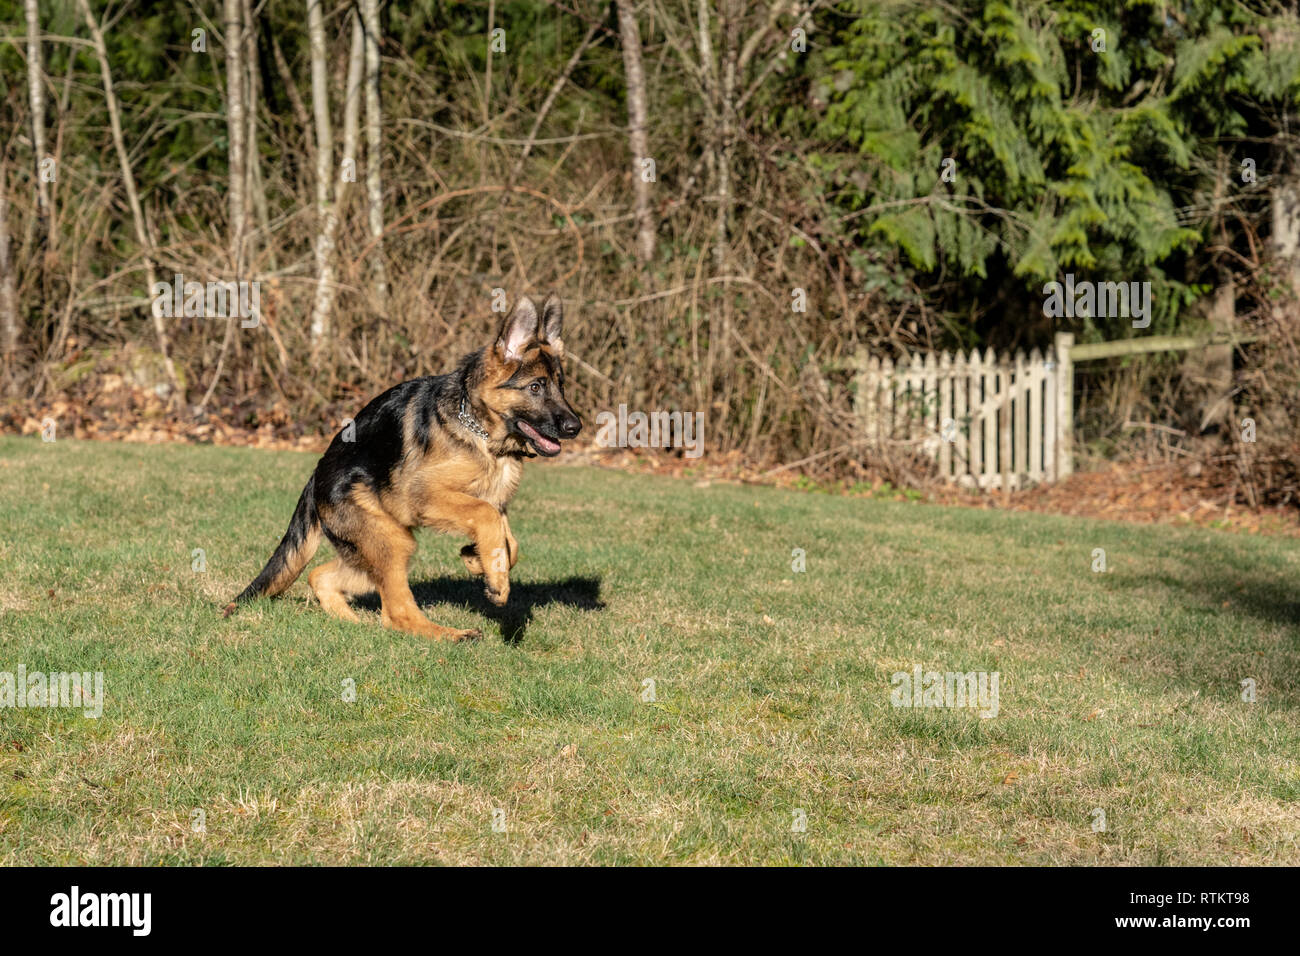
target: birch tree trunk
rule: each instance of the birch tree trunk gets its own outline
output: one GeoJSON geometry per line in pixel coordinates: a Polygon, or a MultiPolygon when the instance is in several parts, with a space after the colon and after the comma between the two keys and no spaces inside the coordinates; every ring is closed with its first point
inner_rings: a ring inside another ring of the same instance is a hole
{"type": "Polygon", "coordinates": [[[369,211],[369,229],[372,241],[371,260],[372,275],[380,314],[387,315],[388,286],[382,241],[384,231],[382,182],[381,175],[382,145],[382,121],[380,97],[380,57],[379,53],[380,25],[377,0],[361,0],[365,39],[365,91],[367,152],[366,177],[369,211]]]}
{"type": "Polygon", "coordinates": [[[363,98],[364,56],[364,32],[359,11],[354,8],[351,13],[352,31],[348,73],[345,89],[344,125],[342,155],[342,161],[353,177],[349,180],[340,175],[338,183],[338,203],[340,216],[346,216],[346,199],[349,192],[348,185],[356,181],[355,174],[360,165],[359,142],[360,115],[363,98]]]}
{"type": "MultiPolygon", "coordinates": [[[[248,164],[249,154],[245,138],[254,132],[245,112],[245,95],[248,82],[245,66],[245,13],[251,21],[251,11],[244,0],[223,0],[223,23],[225,46],[228,147],[228,205],[230,270],[234,281],[241,281],[246,253],[245,240],[247,225],[248,164]]],[[[231,309],[226,321],[215,369],[208,386],[196,406],[196,415],[202,412],[213,395],[220,380],[237,322],[235,310],[231,309]]],[[[219,316],[206,316],[211,320],[219,316]]]]}
{"type": "MultiPolygon", "coordinates": [[[[122,131],[119,108],[114,89],[107,51],[102,33],[91,11],[87,0],[78,0],[85,21],[89,29],[100,67],[113,140],[120,164],[123,182],[132,216],[137,240],[143,251],[147,285],[151,295],[156,282],[156,271],[152,244],[140,201],[122,131]]],[[[171,357],[167,332],[161,316],[150,310],[165,372],[173,388],[173,402],[183,401],[184,395],[171,357]]]]}
{"type": "Polygon", "coordinates": [[[616,0],[625,74],[629,143],[633,160],[635,199],[636,246],[638,258],[644,263],[652,262],[655,252],[656,235],[651,211],[650,182],[646,179],[643,162],[649,155],[646,131],[647,101],[645,76],[642,61],[642,50],[638,24],[631,0],[616,0]]]}
{"type": "Polygon", "coordinates": [[[228,148],[228,187],[229,253],[232,269],[236,278],[240,275],[246,222],[245,189],[245,163],[246,157],[245,136],[247,131],[244,107],[243,29],[241,0],[224,0],[225,59],[226,69],[228,148]]]}
{"type": "Polygon", "coordinates": [[[32,138],[36,166],[35,170],[38,202],[38,217],[48,227],[50,208],[50,193],[47,182],[42,178],[41,164],[46,157],[45,95],[39,18],[37,0],[25,0],[24,7],[27,31],[28,81],[32,128],[32,138]]]}
{"type": "Polygon", "coordinates": [[[313,351],[317,350],[329,332],[335,285],[334,256],[338,221],[331,195],[333,159],[333,142],[328,97],[328,78],[322,6],[323,0],[307,0],[315,139],[317,145],[316,166],[316,202],[318,222],[315,255],[317,270],[317,284],[310,323],[310,340],[313,351]]]}

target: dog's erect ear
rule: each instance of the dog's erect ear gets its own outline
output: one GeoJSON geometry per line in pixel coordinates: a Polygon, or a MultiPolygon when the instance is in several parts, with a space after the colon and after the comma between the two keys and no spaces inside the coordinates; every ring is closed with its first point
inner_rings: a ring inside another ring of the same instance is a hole
{"type": "Polygon", "coordinates": [[[529,297],[523,295],[503,322],[496,344],[498,357],[507,362],[519,361],[529,346],[537,340],[539,333],[539,320],[536,307],[529,297]]]}
{"type": "Polygon", "coordinates": [[[540,340],[549,345],[562,356],[564,348],[561,336],[562,331],[563,311],[562,301],[556,292],[552,291],[548,295],[543,305],[542,311],[540,340]]]}

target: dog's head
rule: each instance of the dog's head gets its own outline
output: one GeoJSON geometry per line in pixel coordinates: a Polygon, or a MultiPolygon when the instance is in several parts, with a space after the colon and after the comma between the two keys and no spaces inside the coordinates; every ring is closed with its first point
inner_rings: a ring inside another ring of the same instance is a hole
{"type": "Polygon", "coordinates": [[[540,313],[530,298],[522,297],[503,321],[494,345],[486,351],[484,387],[481,397],[490,410],[504,422],[507,434],[537,453],[549,457],[559,454],[561,440],[575,437],[581,429],[581,421],[568,403],[564,393],[562,325],[564,307],[553,291],[544,302],[540,313]]]}

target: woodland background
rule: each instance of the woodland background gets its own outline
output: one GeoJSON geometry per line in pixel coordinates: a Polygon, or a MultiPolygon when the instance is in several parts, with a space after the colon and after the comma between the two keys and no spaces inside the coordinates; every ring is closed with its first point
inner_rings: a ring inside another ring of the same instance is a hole
{"type": "Polygon", "coordinates": [[[1300,365],[1295,298],[1300,288],[1300,18],[1295,0],[992,2],[988,0],[727,0],[384,2],[376,0],[0,0],[0,423],[17,429],[48,414],[257,429],[293,436],[329,435],[368,398],[403,378],[441,372],[494,331],[493,294],[560,290],[566,299],[571,399],[583,411],[617,408],[705,410],[709,451],[767,467],[797,463],[820,474],[924,482],[924,463],[865,450],[852,411],[851,356],[859,349],[1045,347],[1059,329],[1087,342],[1143,335],[1221,331],[1245,338],[1226,381],[1200,351],[1120,359],[1079,370],[1077,446],[1096,458],[1206,462],[1233,470],[1244,501],[1295,504],[1300,472],[1300,365]],[[1044,318],[1042,285],[1069,272],[1079,280],[1152,282],[1153,324],[1044,318]],[[150,287],[180,272],[188,280],[258,280],[262,322],[152,317],[150,287]],[[1246,447],[1236,423],[1254,417],[1258,441],[1246,447]],[[1227,389],[1230,412],[1210,411],[1227,389]]]}

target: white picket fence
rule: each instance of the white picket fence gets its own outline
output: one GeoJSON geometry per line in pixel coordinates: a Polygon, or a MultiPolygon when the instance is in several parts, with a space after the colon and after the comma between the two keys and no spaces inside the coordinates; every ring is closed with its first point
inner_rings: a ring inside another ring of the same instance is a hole
{"type": "Polygon", "coordinates": [[[1073,364],[1070,353],[1074,335],[1060,332],[1047,352],[996,356],[992,350],[953,355],[928,353],[905,356],[897,362],[860,353],[857,364],[855,409],[870,446],[912,447],[936,458],[940,477],[970,486],[1015,489],[1030,483],[1052,482],[1072,472],[1073,364]]]}

